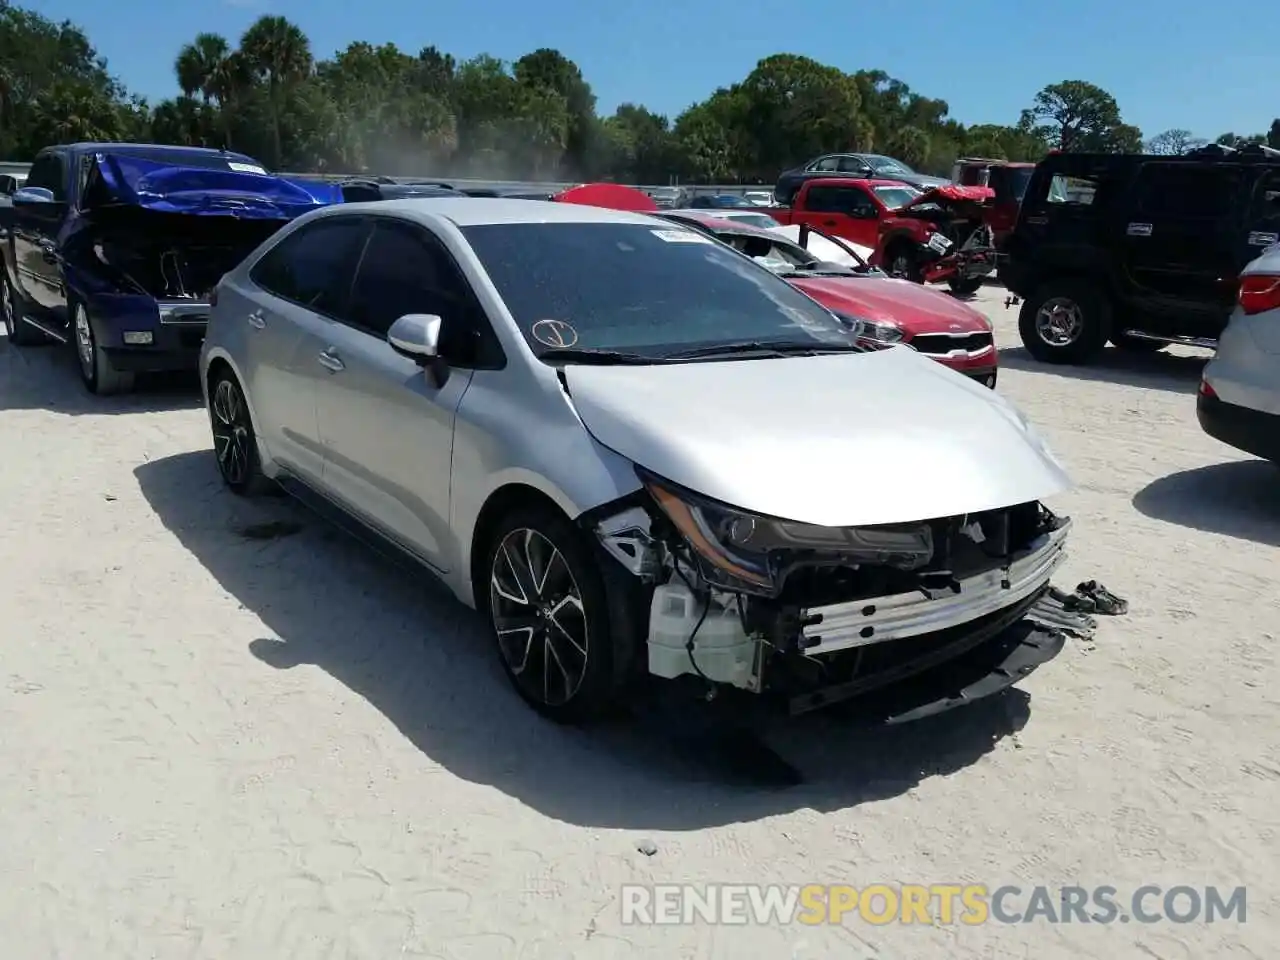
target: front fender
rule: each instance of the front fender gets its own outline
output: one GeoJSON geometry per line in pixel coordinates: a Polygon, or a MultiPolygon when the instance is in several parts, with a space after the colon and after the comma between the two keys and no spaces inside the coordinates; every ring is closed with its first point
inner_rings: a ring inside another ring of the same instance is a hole
{"type": "Polygon", "coordinates": [[[641,486],[630,460],[599,444],[587,431],[552,368],[530,369],[516,362],[501,371],[476,371],[458,411],[454,434],[449,523],[456,539],[448,567],[453,571],[451,587],[462,602],[473,603],[470,569],[477,523],[489,499],[502,488],[517,484],[534,489],[555,503],[570,519],[638,490],[641,486]]]}

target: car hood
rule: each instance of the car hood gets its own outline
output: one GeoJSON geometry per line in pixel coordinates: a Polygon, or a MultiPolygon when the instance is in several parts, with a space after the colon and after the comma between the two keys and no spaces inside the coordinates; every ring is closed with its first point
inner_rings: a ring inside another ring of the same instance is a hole
{"type": "Polygon", "coordinates": [[[289,179],[264,173],[239,162],[225,170],[178,165],[145,158],[103,152],[92,155],[93,168],[85,190],[84,213],[97,217],[126,211],[252,219],[289,220],[319,206],[343,202],[340,185],[289,179]]]}
{"type": "Polygon", "coordinates": [[[816,277],[803,279],[787,278],[790,283],[830,310],[876,321],[886,320],[895,321],[908,334],[985,332],[991,330],[989,321],[977,311],[943,292],[905,280],[885,277],[816,277]]]}
{"type": "Polygon", "coordinates": [[[754,513],[819,525],[844,526],[904,522],[966,514],[1047,498],[1071,487],[1066,471],[1023,416],[998,394],[903,346],[857,354],[640,366],[565,366],[566,389],[586,428],[597,441],[648,470],[699,494],[754,513]]]}
{"type": "Polygon", "coordinates": [[[915,207],[932,204],[982,203],[994,199],[995,191],[989,187],[973,186],[962,186],[940,181],[938,185],[934,186],[898,209],[895,214],[915,207]]]}

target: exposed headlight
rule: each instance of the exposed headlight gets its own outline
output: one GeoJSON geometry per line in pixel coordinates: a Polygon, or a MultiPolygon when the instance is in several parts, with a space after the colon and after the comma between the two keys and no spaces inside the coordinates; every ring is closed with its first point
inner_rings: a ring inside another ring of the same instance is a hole
{"type": "Polygon", "coordinates": [[[851,563],[876,563],[911,571],[927,564],[933,556],[933,532],[927,524],[897,524],[868,527],[827,527],[750,514],[676,487],[642,471],[638,471],[649,493],[700,560],[700,572],[708,581],[730,589],[754,593],[776,593],[780,574],[789,563],[806,554],[842,557],[851,563]]]}
{"type": "Polygon", "coordinates": [[[857,337],[879,345],[884,345],[897,343],[903,340],[904,334],[900,327],[894,322],[886,320],[873,320],[838,312],[834,315],[844,323],[850,326],[857,337]]]}

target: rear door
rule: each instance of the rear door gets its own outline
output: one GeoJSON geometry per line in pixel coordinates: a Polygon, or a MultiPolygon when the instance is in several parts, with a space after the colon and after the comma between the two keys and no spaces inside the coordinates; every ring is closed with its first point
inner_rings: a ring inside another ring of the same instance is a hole
{"type": "Polygon", "coordinates": [[[1127,222],[1123,225],[1122,260],[1134,293],[1135,305],[1159,315],[1184,316],[1191,322],[1215,316],[1224,320],[1233,302],[1239,268],[1238,253],[1243,168],[1229,164],[1151,161],[1143,164],[1136,178],[1127,222]]]}
{"type": "Polygon", "coordinates": [[[1262,253],[1265,248],[1280,241],[1280,169],[1263,169],[1255,176],[1241,239],[1238,244],[1237,257],[1241,269],[1262,253]]]}
{"type": "Polygon", "coordinates": [[[329,342],[329,332],[346,309],[355,271],[372,226],[363,216],[321,218],[295,230],[269,251],[251,268],[245,295],[234,290],[220,291],[215,321],[232,325],[222,338],[245,345],[235,353],[244,359],[242,371],[256,418],[257,429],[272,458],[315,487],[322,483],[324,459],[316,418],[316,387],[326,373],[318,358],[329,342]]]}

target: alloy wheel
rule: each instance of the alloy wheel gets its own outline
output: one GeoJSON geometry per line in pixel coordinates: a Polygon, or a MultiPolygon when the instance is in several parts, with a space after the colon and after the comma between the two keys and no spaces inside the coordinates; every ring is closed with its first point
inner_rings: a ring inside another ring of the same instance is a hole
{"type": "MultiPolygon", "coordinates": [[[[15,307],[7,278],[0,277],[0,310],[2,310],[4,324],[8,337],[12,339],[15,335],[17,321],[15,307]]],[[[1,271],[4,266],[0,266],[1,271]]]]}
{"type": "Polygon", "coordinates": [[[225,481],[232,486],[243,484],[247,480],[250,463],[250,447],[252,436],[246,403],[235,383],[228,379],[222,379],[216,385],[211,406],[212,412],[214,445],[220,471],[225,481]]]}
{"type": "Polygon", "coordinates": [[[94,343],[92,331],[85,308],[78,304],[75,308],[74,323],[74,330],[76,341],[76,350],[82,373],[86,382],[92,383],[95,371],[95,356],[96,348],[94,343]]]}
{"type": "Polygon", "coordinates": [[[1078,303],[1066,297],[1055,297],[1042,304],[1036,314],[1036,330],[1041,339],[1047,344],[1057,347],[1066,347],[1078,340],[1084,328],[1083,313],[1078,303]]]}
{"type": "Polygon", "coordinates": [[[492,619],[502,657],[525,695],[548,706],[560,706],[570,702],[582,684],[587,669],[589,640],[582,593],[563,554],[546,536],[534,529],[516,528],[504,537],[494,554],[490,576],[490,604],[492,619]]]}

